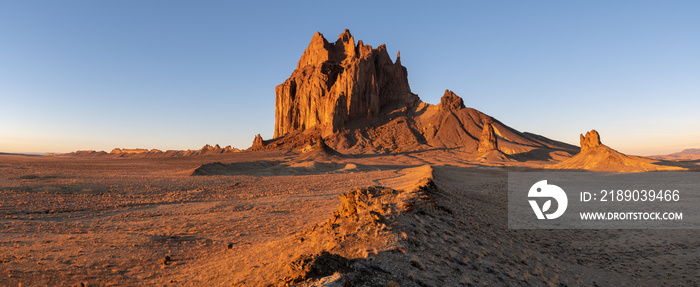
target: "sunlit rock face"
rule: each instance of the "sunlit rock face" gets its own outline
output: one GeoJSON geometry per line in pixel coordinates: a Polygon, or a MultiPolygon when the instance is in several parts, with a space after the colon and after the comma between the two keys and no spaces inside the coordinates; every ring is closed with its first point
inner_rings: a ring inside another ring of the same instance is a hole
{"type": "Polygon", "coordinates": [[[498,150],[497,137],[494,131],[493,127],[491,123],[486,123],[488,124],[484,124],[484,128],[483,128],[479,143],[478,150],[480,152],[486,152],[491,151],[498,150]]]}
{"type": "Polygon", "coordinates": [[[600,137],[598,132],[596,130],[592,130],[588,132],[587,132],[585,136],[582,133],[580,136],[580,140],[581,152],[583,152],[589,149],[597,147],[601,145],[600,137]]]}
{"type": "Polygon", "coordinates": [[[337,132],[343,128],[348,120],[356,118],[373,118],[385,107],[399,108],[406,106],[413,106],[420,102],[419,97],[411,92],[408,82],[406,70],[401,64],[399,55],[394,63],[387,53],[385,45],[381,45],[376,49],[359,41],[357,44],[347,28],[334,43],[330,43],[319,33],[314,34],[309,45],[303,54],[290,78],[276,88],[275,125],[274,138],[280,137],[292,131],[304,130],[320,125],[326,134],[337,132]]]}

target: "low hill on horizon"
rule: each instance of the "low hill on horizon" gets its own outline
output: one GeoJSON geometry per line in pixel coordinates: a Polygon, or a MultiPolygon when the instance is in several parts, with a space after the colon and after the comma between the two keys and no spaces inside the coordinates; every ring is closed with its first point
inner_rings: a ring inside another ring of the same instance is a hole
{"type": "Polygon", "coordinates": [[[659,155],[651,156],[652,158],[660,160],[677,161],[689,161],[700,160],[700,148],[691,148],[689,149],[685,149],[679,152],[669,154],[665,155],[659,155]]]}
{"type": "Polygon", "coordinates": [[[223,148],[221,148],[218,144],[214,146],[207,144],[198,150],[170,150],[164,151],[156,149],[148,149],[136,148],[132,149],[120,148],[115,148],[110,152],[90,150],[80,150],[68,153],[57,155],[55,156],[97,157],[144,157],[177,156],[184,156],[207,155],[233,153],[243,151],[229,145],[223,148]]]}

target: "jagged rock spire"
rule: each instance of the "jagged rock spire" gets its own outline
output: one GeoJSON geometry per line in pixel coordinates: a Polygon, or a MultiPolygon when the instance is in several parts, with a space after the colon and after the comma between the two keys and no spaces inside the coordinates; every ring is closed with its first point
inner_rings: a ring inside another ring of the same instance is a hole
{"type": "Polygon", "coordinates": [[[395,106],[413,106],[421,100],[411,92],[408,82],[406,69],[398,62],[392,62],[383,44],[374,49],[360,40],[357,45],[350,31],[346,29],[334,43],[329,43],[320,32],[315,33],[298,63],[297,68],[284,83],[276,87],[275,126],[274,138],[280,137],[290,132],[309,129],[318,126],[324,130],[324,134],[336,132],[344,128],[347,121],[356,118],[371,118],[377,115],[383,107],[390,105],[395,106]]]}
{"type": "Polygon", "coordinates": [[[581,133],[580,138],[581,152],[602,145],[599,134],[596,130],[592,130],[588,132],[587,132],[585,136],[581,133]]]}
{"type": "Polygon", "coordinates": [[[491,151],[498,150],[497,137],[491,122],[486,122],[488,123],[484,123],[483,128],[478,147],[478,152],[486,152],[491,151]]]}
{"type": "Polygon", "coordinates": [[[448,111],[454,111],[465,108],[465,106],[462,98],[458,96],[453,92],[447,89],[446,89],[443,96],[442,97],[439,106],[440,109],[448,111]]]}

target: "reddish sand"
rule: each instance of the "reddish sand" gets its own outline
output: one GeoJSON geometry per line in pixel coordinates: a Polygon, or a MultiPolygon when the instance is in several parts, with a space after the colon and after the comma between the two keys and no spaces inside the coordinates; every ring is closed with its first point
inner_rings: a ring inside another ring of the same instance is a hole
{"type": "Polygon", "coordinates": [[[500,161],[474,160],[470,153],[452,149],[381,155],[336,155],[330,151],[311,148],[308,156],[278,151],[248,152],[210,156],[142,158],[100,158],[0,156],[0,286],[44,286],[87,285],[260,286],[290,283],[335,285],[350,281],[357,286],[384,286],[392,281],[402,286],[523,285],[550,286],[691,285],[699,282],[698,230],[532,230],[507,230],[506,173],[552,164],[544,161],[500,161]]]}

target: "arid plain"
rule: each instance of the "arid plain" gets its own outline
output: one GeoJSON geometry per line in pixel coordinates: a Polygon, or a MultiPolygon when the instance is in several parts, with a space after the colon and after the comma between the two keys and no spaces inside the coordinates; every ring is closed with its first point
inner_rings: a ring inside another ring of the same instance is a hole
{"type": "Polygon", "coordinates": [[[526,167],[489,167],[457,159],[467,155],[457,151],[431,151],[404,154],[348,157],[335,161],[296,161],[298,154],[262,151],[224,155],[162,158],[101,158],[0,156],[1,187],[0,285],[8,286],[63,286],[83,283],[90,286],[157,285],[215,286],[230,285],[260,286],[282,284],[295,274],[287,266],[300,256],[317,254],[326,250],[354,261],[345,270],[356,285],[381,286],[393,281],[405,286],[520,285],[547,286],[622,286],[626,285],[663,286],[693,285],[699,282],[698,230],[508,230],[507,225],[507,171],[530,169],[526,167]],[[356,212],[361,228],[336,228],[313,234],[310,229],[331,219],[334,212],[342,209],[338,195],[372,186],[400,189],[406,198],[388,193],[384,207],[376,209],[384,218],[377,224],[369,213],[356,212]],[[192,175],[198,166],[220,161],[227,174],[192,175]],[[436,186],[416,193],[422,181],[432,177],[436,186]],[[405,202],[425,201],[420,208],[405,209],[405,202]]]}
{"type": "Polygon", "coordinates": [[[259,134],[247,150],[207,145],[200,150],[176,151],[117,149],[110,152],[83,151],[47,156],[0,154],[0,285],[13,286],[364,286],[693,286],[700,282],[699,230],[510,230],[507,225],[508,171],[578,170],[616,172],[699,171],[698,159],[682,157],[642,157],[623,154],[605,145],[595,129],[581,134],[580,147],[518,130],[466,105],[461,97],[447,89],[438,104],[423,103],[409,88],[406,68],[401,65],[400,53],[393,62],[382,45],[375,48],[358,41],[346,29],[335,42],[328,42],[322,34],[315,33],[290,78],[276,88],[274,139],[264,140],[259,134]]]}

